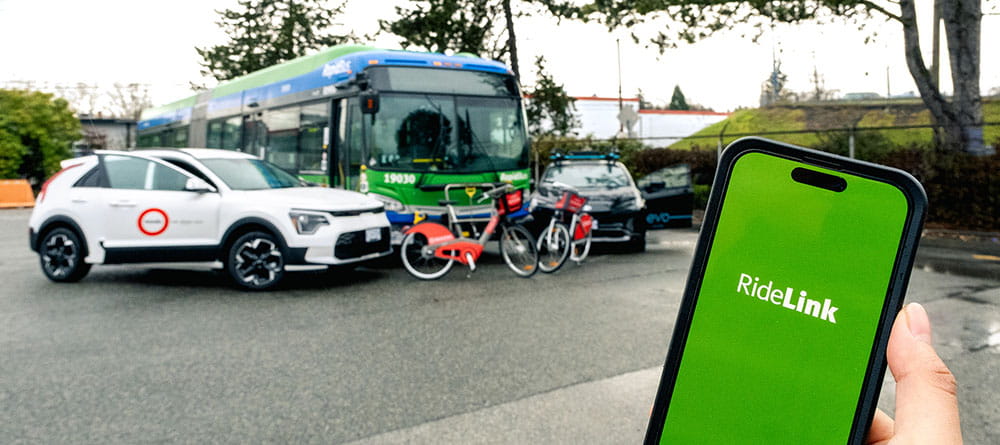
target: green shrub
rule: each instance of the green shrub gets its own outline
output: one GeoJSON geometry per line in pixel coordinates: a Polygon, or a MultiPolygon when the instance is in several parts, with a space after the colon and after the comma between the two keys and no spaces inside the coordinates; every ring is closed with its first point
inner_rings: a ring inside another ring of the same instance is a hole
{"type": "Polygon", "coordinates": [[[931,225],[945,228],[990,231],[1000,230],[1000,155],[978,157],[959,152],[921,149],[907,149],[887,153],[879,162],[907,171],[916,177],[923,185],[928,197],[929,204],[927,222],[931,225]]]}
{"type": "MultiPolygon", "coordinates": [[[[895,167],[910,173],[922,183],[928,196],[929,204],[927,222],[932,226],[956,229],[987,231],[1000,231],[1000,154],[986,157],[978,157],[958,152],[934,150],[926,146],[914,146],[904,149],[893,149],[885,135],[877,132],[857,132],[855,141],[856,158],[895,167]]],[[[682,150],[663,148],[646,148],[634,140],[602,141],[583,139],[548,137],[536,140],[533,148],[543,166],[548,164],[549,155],[556,151],[592,150],[604,153],[615,150],[621,153],[623,162],[637,179],[662,168],[679,164],[688,164],[691,168],[695,192],[695,208],[705,208],[717,166],[717,153],[715,148],[682,150]]],[[[847,133],[840,132],[823,133],[816,148],[840,155],[847,155],[847,133]]]]}
{"type": "Polygon", "coordinates": [[[694,184],[694,209],[706,209],[711,189],[711,185],[705,184],[694,184]]]}

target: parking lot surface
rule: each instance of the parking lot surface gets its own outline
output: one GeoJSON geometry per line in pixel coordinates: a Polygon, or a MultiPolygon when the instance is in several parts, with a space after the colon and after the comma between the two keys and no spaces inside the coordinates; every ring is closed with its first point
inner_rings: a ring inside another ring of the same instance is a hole
{"type": "MultiPolygon", "coordinates": [[[[697,235],[692,229],[652,233],[646,254],[623,254],[599,248],[582,266],[568,265],[557,274],[516,279],[496,255],[495,245],[484,255],[482,268],[467,278],[459,267],[439,281],[419,282],[391,261],[350,271],[292,273],[275,292],[247,293],[233,289],[222,274],[209,271],[153,270],[132,266],[97,267],[80,283],[61,285],[45,280],[27,243],[27,210],[0,211],[1,283],[0,299],[0,443],[260,443],[636,443],[641,441],[697,235]]],[[[1000,380],[1000,282],[915,270],[907,299],[924,303],[935,325],[935,344],[958,378],[966,443],[998,443],[1000,380]]],[[[891,411],[893,387],[889,378],[880,405],[891,411]]]]}

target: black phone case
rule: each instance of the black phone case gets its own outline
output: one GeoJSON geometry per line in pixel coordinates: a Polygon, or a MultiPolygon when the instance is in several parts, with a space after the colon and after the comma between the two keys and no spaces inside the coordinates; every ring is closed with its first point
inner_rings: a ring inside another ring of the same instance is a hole
{"type": "Polygon", "coordinates": [[[644,441],[648,445],[659,444],[676,377],[687,339],[710,247],[714,238],[724,195],[736,160],[746,153],[757,152],[776,156],[815,166],[881,181],[894,185],[902,191],[908,201],[908,211],[892,272],[892,277],[881,314],[851,429],[846,444],[862,444],[870,427],[887,364],[885,352],[892,324],[901,308],[926,214],[927,202],[926,194],[918,181],[905,171],[756,137],[747,137],[735,141],[724,150],[719,162],[685,289],[668,350],[667,356],[644,441]]]}

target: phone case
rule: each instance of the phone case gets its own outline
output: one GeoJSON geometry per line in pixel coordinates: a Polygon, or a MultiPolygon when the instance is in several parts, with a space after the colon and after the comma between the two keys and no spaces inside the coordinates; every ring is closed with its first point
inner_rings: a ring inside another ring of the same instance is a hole
{"type": "Polygon", "coordinates": [[[887,364],[885,352],[892,324],[902,305],[926,213],[927,199],[923,188],[915,178],[901,170],[755,137],[736,140],[724,150],[720,159],[682,300],[669,346],[667,356],[650,419],[644,444],[658,444],[662,433],[679,366],[690,328],[707,261],[709,250],[715,235],[724,196],[736,161],[746,153],[758,152],[780,157],[819,167],[877,180],[896,186],[906,197],[908,209],[892,272],[892,277],[875,335],[875,341],[869,356],[866,372],[847,444],[862,444],[871,423],[887,364]]]}

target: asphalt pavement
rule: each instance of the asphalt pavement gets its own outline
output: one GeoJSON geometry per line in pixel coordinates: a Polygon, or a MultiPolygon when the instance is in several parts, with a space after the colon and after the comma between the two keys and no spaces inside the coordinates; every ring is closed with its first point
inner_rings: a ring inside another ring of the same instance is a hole
{"type": "MultiPolygon", "coordinates": [[[[485,256],[481,269],[469,277],[459,268],[438,282],[418,282],[394,264],[374,264],[349,273],[294,273],[278,292],[246,293],[232,289],[222,275],[208,271],[158,270],[128,266],[97,267],[80,283],[61,285],[46,281],[26,241],[27,210],[0,211],[0,277],[0,443],[417,443],[421,444],[476,443],[636,443],[641,442],[697,234],[694,230],[661,231],[650,237],[649,252],[633,255],[598,249],[584,265],[529,279],[515,278],[493,253],[485,256]]],[[[1000,279],[940,272],[938,257],[989,262],[990,251],[978,246],[923,243],[907,297],[927,306],[935,329],[934,344],[958,378],[963,430],[968,444],[1000,444],[1000,373],[1000,279]]],[[[891,413],[895,385],[887,378],[879,405],[891,413]]]]}

